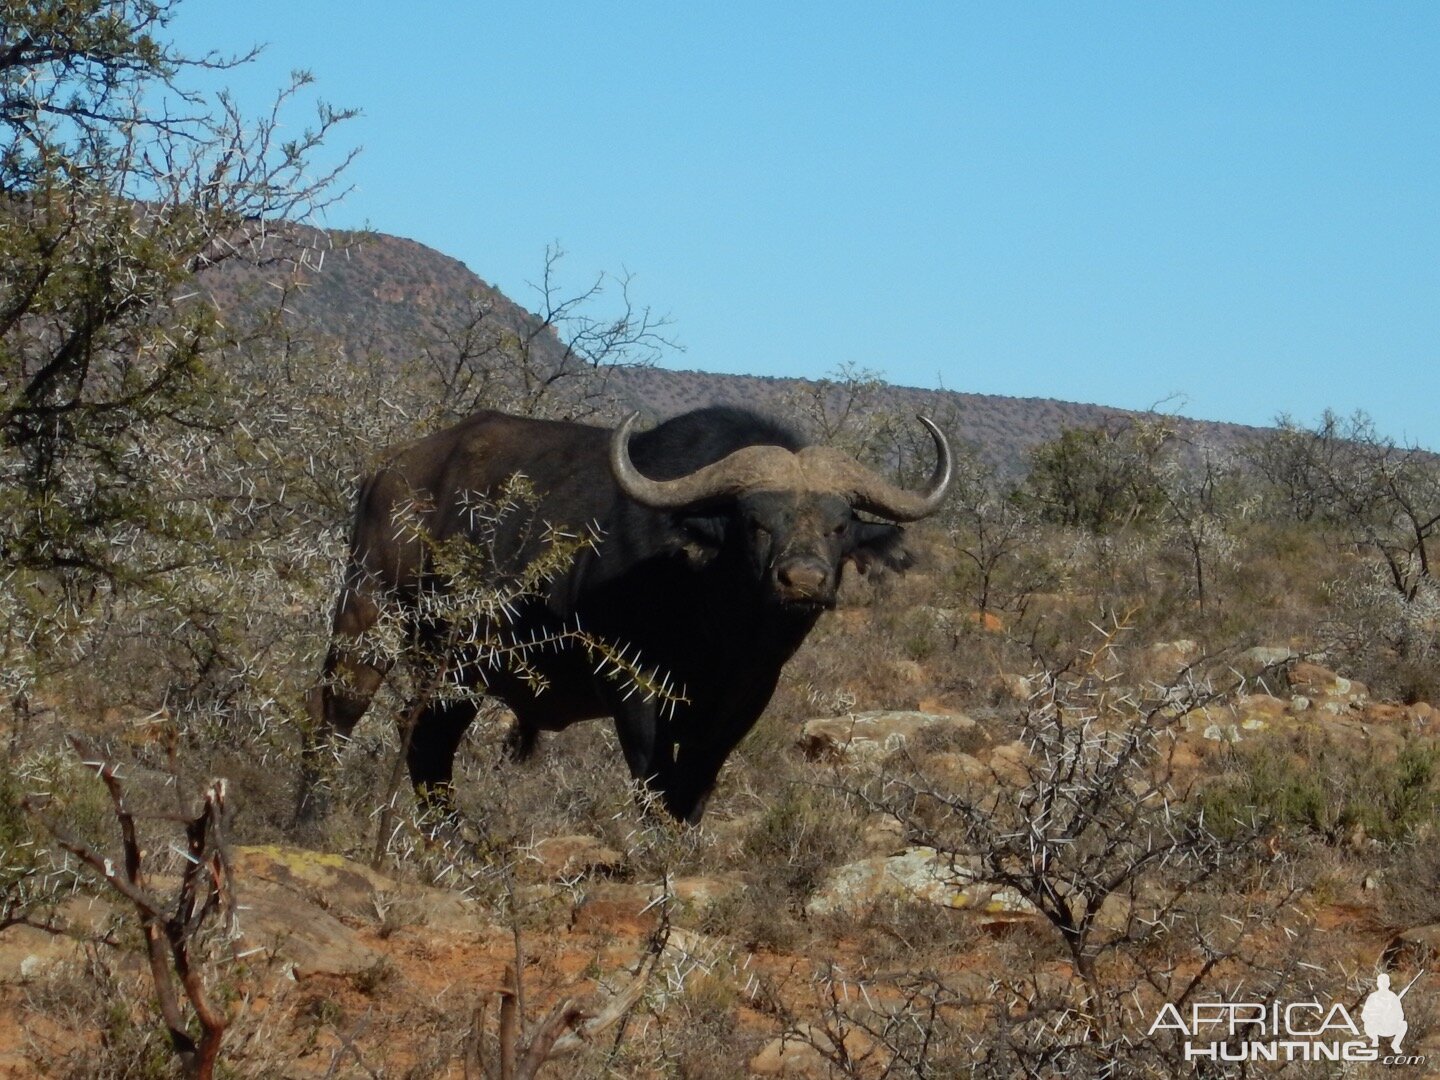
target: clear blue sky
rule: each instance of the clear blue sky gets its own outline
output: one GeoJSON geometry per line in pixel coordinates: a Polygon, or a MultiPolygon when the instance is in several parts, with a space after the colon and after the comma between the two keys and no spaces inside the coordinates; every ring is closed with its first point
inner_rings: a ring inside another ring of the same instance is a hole
{"type": "Polygon", "coordinates": [[[751,3],[384,3],[326,0],[186,0],[173,31],[188,49],[268,44],[261,60],[228,81],[254,107],[296,67],[312,70],[326,100],[363,110],[347,135],[364,149],[351,174],[356,189],[325,223],[405,235],[453,255],[524,304],[550,242],[567,249],[566,276],[578,284],[596,271],[629,269],[636,298],[671,317],[684,351],[666,363],[715,371],[819,376],[849,361],[898,383],[1143,408],[1178,393],[1183,414],[1264,425],[1283,410],[1308,423],[1325,408],[1368,411],[1389,436],[1440,449],[1440,3],[751,3]]]}

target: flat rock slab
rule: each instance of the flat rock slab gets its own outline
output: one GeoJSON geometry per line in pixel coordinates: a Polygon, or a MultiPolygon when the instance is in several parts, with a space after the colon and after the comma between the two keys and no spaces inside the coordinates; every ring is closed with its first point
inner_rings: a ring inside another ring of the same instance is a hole
{"type": "Polygon", "coordinates": [[[1368,689],[1364,684],[1341,676],[1336,672],[1313,663],[1301,661],[1294,664],[1289,670],[1288,679],[1292,692],[1314,696],[1330,696],[1363,699],[1368,697],[1368,689]]]}
{"type": "Polygon", "coordinates": [[[861,914],[879,901],[888,899],[926,903],[953,909],[969,909],[988,914],[1028,914],[1034,911],[1031,905],[1011,889],[995,886],[981,881],[973,870],[930,847],[915,847],[896,855],[866,859],[840,867],[832,872],[806,906],[811,915],[842,914],[861,914]]]}
{"type": "Polygon", "coordinates": [[[86,942],[103,937],[112,926],[134,922],[134,907],[127,901],[78,893],[67,898],[50,911],[36,914],[37,925],[18,923],[0,930],[0,983],[24,983],[48,974],[63,964],[83,960],[86,942]]]}
{"type": "Polygon", "coordinates": [[[374,970],[387,961],[382,953],[365,945],[358,933],[333,916],[282,887],[258,886],[245,889],[240,899],[237,920],[240,932],[239,951],[259,950],[270,953],[287,965],[296,979],[317,975],[350,976],[374,970]]]}
{"type": "Polygon", "coordinates": [[[843,1051],[844,1059],[860,1070],[859,1075],[879,1074],[888,1060],[872,1039],[856,1027],[847,1027],[842,1036],[819,1026],[800,1023],[773,1040],[748,1062],[751,1075],[817,1079],[837,1075],[832,1063],[843,1051]]]}
{"type": "MultiPolygon", "coordinates": [[[[256,950],[276,956],[298,978],[319,974],[346,976],[360,974],[383,962],[382,954],[364,944],[360,934],[325,908],[378,920],[374,899],[387,879],[339,857],[295,849],[236,848],[232,860],[236,902],[237,952],[256,950]]],[[[103,921],[116,917],[133,925],[136,916],[127,903],[92,902],[84,906],[77,898],[62,906],[55,922],[65,930],[51,933],[28,925],[13,926],[0,933],[0,981],[25,981],[51,973],[58,965],[82,958],[85,941],[93,939],[103,921]]],[[[162,876],[149,879],[150,891],[167,905],[174,894],[174,882],[162,876]]]]}
{"type": "Polygon", "coordinates": [[[14,924],[0,931],[0,983],[25,983],[47,975],[63,965],[84,959],[84,946],[82,941],[62,931],[51,931],[24,924],[14,924]]]}
{"type": "Polygon", "coordinates": [[[587,876],[609,876],[618,871],[626,861],[624,855],[592,836],[578,834],[541,839],[532,845],[527,854],[526,871],[547,880],[557,881],[587,876]]]}
{"type": "Polygon", "coordinates": [[[1392,948],[1407,949],[1416,954],[1422,963],[1433,963],[1436,957],[1440,957],[1440,924],[1431,924],[1408,929],[1398,934],[1392,944],[1392,948]]]}
{"type": "Polygon", "coordinates": [[[856,763],[881,759],[912,744],[922,733],[947,737],[972,737],[978,741],[982,740],[982,729],[974,719],[959,713],[929,713],[914,711],[871,711],[840,717],[811,719],[804,724],[798,744],[809,758],[856,763]]]}
{"type": "Polygon", "coordinates": [[[231,862],[241,903],[246,903],[251,892],[269,887],[279,888],[323,910],[346,918],[378,922],[389,914],[401,922],[461,933],[479,929],[473,908],[454,892],[398,881],[363,864],[336,854],[278,845],[238,846],[232,852],[231,862]]]}
{"type": "MultiPolygon", "coordinates": [[[[660,885],[652,883],[626,883],[601,881],[585,886],[584,896],[570,917],[571,928],[590,931],[611,926],[642,926],[645,933],[658,919],[664,895],[660,885]]],[[[692,915],[705,913],[716,905],[741,892],[745,887],[745,881],[737,875],[699,875],[671,880],[670,894],[676,907],[671,913],[678,921],[692,915]]]]}

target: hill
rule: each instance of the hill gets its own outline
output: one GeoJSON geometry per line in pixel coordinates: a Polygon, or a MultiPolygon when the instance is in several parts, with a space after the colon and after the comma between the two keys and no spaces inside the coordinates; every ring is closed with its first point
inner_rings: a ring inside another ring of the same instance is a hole
{"type": "MultiPolygon", "coordinates": [[[[377,354],[401,364],[432,343],[454,338],[460,328],[481,318],[490,330],[523,339],[542,364],[559,365],[567,351],[553,324],[508,297],[460,261],[411,240],[383,234],[306,229],[300,233],[300,286],[286,299],[285,310],[297,327],[335,342],[350,356],[377,354]]],[[[982,459],[1009,474],[1023,470],[1028,450],[1069,428],[1091,426],[1135,413],[1103,405],[886,385],[879,388],[874,405],[899,411],[920,412],[939,418],[954,435],[976,447],[982,459]]],[[[617,367],[609,376],[607,390],[615,412],[637,409],[657,417],[708,404],[738,404],[781,415],[792,411],[797,398],[816,392],[815,381],[757,374],[735,375],[676,369],[668,366],[617,367]]],[[[247,297],[265,296],[270,277],[264,268],[233,259],[205,279],[222,310],[244,303],[247,297]]],[[[1227,448],[1254,436],[1259,429],[1240,425],[1176,418],[1182,437],[1227,448]]]]}

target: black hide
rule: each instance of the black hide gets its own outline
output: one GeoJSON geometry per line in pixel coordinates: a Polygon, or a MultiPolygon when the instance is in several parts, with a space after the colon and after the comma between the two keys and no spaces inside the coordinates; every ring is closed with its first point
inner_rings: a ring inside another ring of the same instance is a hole
{"type": "MultiPolygon", "coordinates": [[[[518,472],[527,476],[538,495],[537,517],[576,530],[594,526],[601,539],[540,597],[524,603],[507,632],[516,639],[575,625],[667,675],[687,700],[673,706],[631,691],[628,683],[595,675],[583,650],[570,649],[536,659],[551,686],[539,695],[507,672],[484,672],[486,691],[505,701],[519,720],[514,748],[524,756],[540,730],[557,730],[587,718],[613,716],[630,773],[657,793],[674,817],[697,822],[725,758],[755,723],[771,697],[782,667],[833,599],[842,564],[909,566],[899,526],[860,520],[840,496],[759,491],[680,511],[656,511],[620,493],[609,469],[609,429],[485,413],[400,450],[362,487],[349,568],[335,618],[335,637],[322,681],[309,700],[317,730],[349,733],[385,674],[347,646],[374,620],[380,604],[403,602],[425,571],[425,545],[395,537],[396,506],[425,505],[425,528],[440,538],[468,529],[465,507],[518,472]]],[[[644,475],[657,479],[679,478],[748,445],[804,446],[795,432],[746,410],[721,407],[688,412],[630,440],[630,458],[644,475]]],[[[448,792],[456,749],[476,710],[472,704],[428,708],[414,731],[407,764],[418,789],[448,792]]],[[[498,546],[522,563],[536,552],[510,537],[498,546]]]]}

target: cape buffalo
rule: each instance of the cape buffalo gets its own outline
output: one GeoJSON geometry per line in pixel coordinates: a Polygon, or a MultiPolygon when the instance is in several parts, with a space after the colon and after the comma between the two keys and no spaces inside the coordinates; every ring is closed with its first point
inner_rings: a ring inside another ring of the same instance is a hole
{"type": "MultiPolygon", "coordinates": [[[[632,437],[636,413],[614,430],[486,412],[395,451],[360,491],[345,582],[336,609],[332,645],[308,707],[316,732],[349,734],[385,676],[384,666],[359,647],[356,638],[375,623],[385,603],[414,606],[432,545],[395,525],[400,508],[414,505],[424,531],[435,540],[471,535],[471,506],[520,473],[536,492],[535,516],[552,525],[592,531],[598,539],[539,595],[514,604],[503,632],[516,642],[580,629],[668,677],[685,699],[671,703],[593,670],[595,660],[579,648],[540,651],[527,660],[547,685],[538,693],[532,680],[470,660],[466,679],[507,704],[518,722],[512,747],[523,757],[541,730],[560,730],[581,719],[612,716],[630,774],[653,790],[674,817],[696,823],[726,757],[755,723],[772,696],[781,668],[835,597],[842,565],[908,567],[897,524],[921,519],[939,508],[951,479],[951,455],[945,436],[924,416],[938,459],[924,492],[903,490],[834,448],[809,446],[789,428],[743,409],[716,406],[686,413],[632,437]]],[[[477,709],[472,698],[430,702],[414,728],[406,759],[416,789],[448,798],[457,748],[477,709]]],[[[522,567],[540,550],[533,532],[509,537],[515,564],[522,567]]]]}

